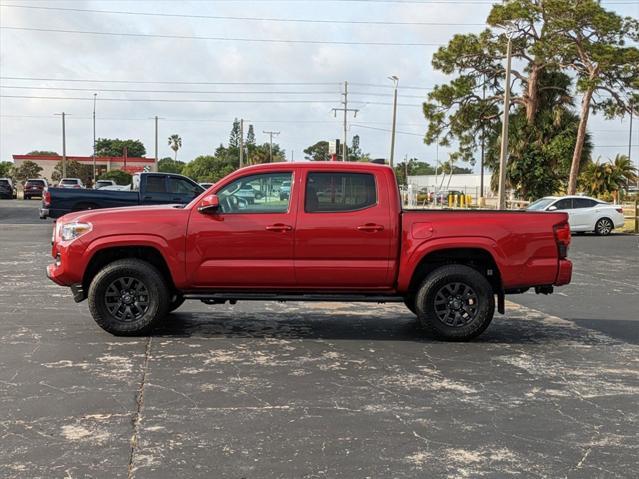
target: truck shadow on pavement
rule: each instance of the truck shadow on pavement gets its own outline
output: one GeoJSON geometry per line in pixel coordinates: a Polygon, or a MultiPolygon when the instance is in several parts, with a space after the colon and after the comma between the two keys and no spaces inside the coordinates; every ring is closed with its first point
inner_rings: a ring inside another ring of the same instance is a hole
{"type": "MultiPolygon", "coordinates": [[[[265,338],[311,340],[365,340],[384,341],[441,342],[425,335],[416,318],[409,312],[398,312],[392,316],[368,314],[364,311],[353,314],[315,311],[303,313],[291,311],[273,312],[213,312],[209,313],[175,312],[169,315],[163,325],[153,331],[153,336],[182,338],[189,337],[212,338],[265,338]]],[[[583,345],[610,344],[617,342],[606,335],[580,327],[571,322],[548,316],[538,312],[519,307],[505,316],[497,315],[484,333],[472,341],[477,343],[528,344],[572,343],[583,345]]]]}

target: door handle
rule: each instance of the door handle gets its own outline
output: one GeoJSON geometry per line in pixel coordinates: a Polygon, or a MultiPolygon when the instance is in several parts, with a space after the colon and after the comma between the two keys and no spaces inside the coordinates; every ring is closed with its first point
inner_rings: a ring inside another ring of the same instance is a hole
{"type": "Polygon", "coordinates": [[[281,224],[277,223],[279,224],[275,224],[267,226],[266,225],[266,230],[271,231],[279,232],[283,232],[292,230],[292,226],[284,224],[281,224]]]}
{"type": "Polygon", "coordinates": [[[370,223],[366,223],[368,224],[358,226],[357,229],[361,231],[374,232],[381,231],[385,228],[381,225],[370,223]]]}

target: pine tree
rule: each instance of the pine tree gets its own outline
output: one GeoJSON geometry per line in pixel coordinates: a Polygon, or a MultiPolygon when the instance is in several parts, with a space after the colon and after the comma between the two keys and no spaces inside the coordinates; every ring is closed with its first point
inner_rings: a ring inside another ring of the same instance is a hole
{"type": "Polygon", "coordinates": [[[239,148],[240,142],[240,121],[235,117],[229,139],[229,148],[239,148]]]}
{"type": "Polygon", "coordinates": [[[248,128],[248,131],[246,139],[246,145],[250,147],[255,146],[256,142],[256,136],[255,138],[254,128],[252,124],[250,124],[248,128]]]}

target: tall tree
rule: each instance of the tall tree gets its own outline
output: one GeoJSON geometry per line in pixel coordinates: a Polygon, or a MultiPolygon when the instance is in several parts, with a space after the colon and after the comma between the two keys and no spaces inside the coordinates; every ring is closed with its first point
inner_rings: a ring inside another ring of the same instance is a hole
{"type": "Polygon", "coordinates": [[[20,166],[13,169],[13,175],[15,178],[17,180],[24,183],[27,179],[32,178],[39,178],[41,172],[43,168],[33,161],[28,160],[23,162],[20,166]]]}
{"type": "Polygon", "coordinates": [[[140,140],[134,140],[130,139],[124,140],[118,139],[98,138],[96,141],[96,156],[110,156],[115,157],[124,156],[124,150],[126,146],[127,156],[132,157],[144,157],[146,154],[146,150],[143,144],[140,140]]]}
{"type": "Polygon", "coordinates": [[[319,161],[326,161],[330,160],[329,149],[329,142],[321,140],[303,150],[306,160],[319,161]]]}
{"type": "MultiPolygon", "coordinates": [[[[561,191],[565,191],[570,167],[570,158],[575,145],[579,120],[578,116],[573,110],[573,99],[570,94],[571,80],[566,74],[546,69],[539,76],[539,107],[533,122],[528,122],[526,109],[518,104],[509,115],[509,159],[506,169],[506,178],[508,187],[514,190],[519,197],[526,199],[535,199],[561,191]]],[[[492,170],[491,186],[493,190],[497,190],[501,139],[501,131],[492,131],[486,140],[486,167],[492,170]]],[[[588,135],[582,153],[581,162],[586,163],[590,157],[592,145],[588,135]]]]}
{"type": "Polygon", "coordinates": [[[483,138],[499,131],[501,124],[500,119],[503,109],[504,80],[505,74],[503,64],[505,60],[509,33],[512,39],[512,51],[513,63],[510,105],[520,105],[525,108],[527,123],[533,123],[539,107],[539,76],[545,69],[554,65],[546,50],[542,47],[546,36],[546,19],[544,13],[543,0],[513,0],[493,6],[487,20],[490,27],[478,34],[456,34],[447,45],[438,49],[432,60],[433,67],[447,75],[458,75],[448,83],[436,86],[429,95],[424,107],[424,114],[429,123],[425,138],[427,144],[438,143],[443,146],[450,146],[452,142],[458,143],[458,151],[453,153],[452,159],[474,162],[474,158],[483,138]]]}
{"type": "MultiPolygon", "coordinates": [[[[68,178],[78,178],[82,180],[85,185],[89,183],[93,176],[93,172],[92,165],[88,165],[82,164],[75,160],[67,160],[66,165],[66,173],[68,178]]],[[[54,169],[51,180],[58,181],[63,178],[62,174],[63,170],[62,161],[58,161],[54,169]]]]}
{"type": "Polygon", "coordinates": [[[604,9],[597,0],[572,0],[563,2],[555,1],[547,2],[545,8],[548,16],[551,41],[547,42],[547,47],[557,53],[558,60],[563,67],[573,71],[577,78],[577,90],[582,96],[579,128],[572,158],[567,193],[575,194],[582,151],[586,138],[586,130],[590,111],[603,111],[607,118],[630,112],[634,102],[635,112],[639,110],[639,49],[635,46],[627,46],[628,41],[639,42],[639,20],[629,17],[623,18],[615,13],[604,9]]]}
{"type": "Polygon", "coordinates": [[[256,139],[254,131],[254,127],[251,123],[248,128],[247,136],[246,138],[246,142],[247,146],[255,146],[256,142],[256,139]]]}
{"type": "Polygon", "coordinates": [[[177,134],[172,134],[168,139],[168,144],[175,154],[174,159],[174,161],[177,161],[177,155],[178,151],[182,146],[182,141],[181,137],[177,134]]]}
{"type": "Polygon", "coordinates": [[[240,121],[235,117],[232,127],[229,138],[229,147],[234,148],[239,148],[240,144],[241,135],[240,128],[240,121]]]}

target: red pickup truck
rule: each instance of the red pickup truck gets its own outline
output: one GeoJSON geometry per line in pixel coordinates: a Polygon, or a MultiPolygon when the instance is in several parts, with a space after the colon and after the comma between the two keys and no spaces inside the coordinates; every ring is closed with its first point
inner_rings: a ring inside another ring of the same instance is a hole
{"type": "Polygon", "coordinates": [[[431,336],[448,340],[468,340],[484,331],[492,319],[495,307],[503,314],[505,294],[520,293],[532,287],[539,293],[551,293],[554,286],[570,283],[572,264],[566,258],[570,235],[566,213],[492,211],[402,210],[394,172],[387,166],[361,163],[313,162],[305,163],[277,163],[247,167],[230,174],[187,205],[142,206],[70,213],[60,218],[54,228],[52,254],[56,261],[47,268],[47,276],[58,284],[71,287],[76,302],[88,298],[91,315],[102,328],[116,335],[143,335],[188,298],[214,304],[244,300],[404,302],[431,336]]]}

